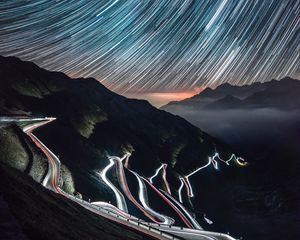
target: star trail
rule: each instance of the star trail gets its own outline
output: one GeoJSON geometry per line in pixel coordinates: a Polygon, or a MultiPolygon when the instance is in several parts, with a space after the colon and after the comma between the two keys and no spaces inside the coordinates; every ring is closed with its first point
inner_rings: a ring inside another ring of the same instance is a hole
{"type": "Polygon", "coordinates": [[[267,1],[249,0],[139,0],[59,1],[44,0],[28,1],[17,1],[9,0],[0,2],[0,54],[6,56],[11,55],[35,62],[40,66],[50,70],[61,71],[72,77],[94,77],[112,90],[125,95],[140,93],[171,93],[194,92],[206,86],[214,87],[225,82],[233,84],[247,84],[257,81],[266,81],[274,78],[278,79],[285,76],[300,77],[300,43],[300,0],[271,0],[267,1]]]}

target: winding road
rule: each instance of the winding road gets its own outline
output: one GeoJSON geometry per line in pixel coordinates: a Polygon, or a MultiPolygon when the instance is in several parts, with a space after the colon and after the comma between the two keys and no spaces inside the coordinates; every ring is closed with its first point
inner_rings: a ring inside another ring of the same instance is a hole
{"type": "MultiPolygon", "coordinates": [[[[108,156],[109,164],[99,174],[102,179],[106,184],[115,194],[117,201],[117,207],[107,202],[88,202],[78,198],[65,192],[60,188],[62,184],[61,173],[61,164],[59,158],[38,139],[33,133],[34,130],[47,124],[55,120],[55,118],[28,118],[0,117],[0,122],[10,122],[21,123],[24,133],[28,135],[35,144],[45,155],[49,162],[49,167],[48,172],[42,184],[47,188],[77,203],[92,212],[107,219],[146,236],[156,239],[183,239],[192,240],[196,239],[203,240],[233,240],[235,239],[226,234],[204,231],[196,221],[181,204],[172,197],[170,191],[164,192],[157,189],[149,180],[140,176],[136,173],[131,171],[137,178],[139,190],[139,199],[142,205],[133,197],[129,189],[125,175],[122,162],[125,158],[125,166],[128,166],[128,159],[131,154],[125,154],[122,158],[108,156]],[[153,189],[160,197],[166,201],[181,218],[188,228],[170,226],[174,223],[173,219],[157,212],[152,209],[147,200],[147,185],[153,189]],[[118,170],[117,172],[120,184],[124,193],[145,215],[155,223],[146,222],[129,214],[124,196],[111,182],[106,175],[107,172],[115,163],[118,170]]],[[[162,165],[162,171],[167,170],[162,165]]]]}

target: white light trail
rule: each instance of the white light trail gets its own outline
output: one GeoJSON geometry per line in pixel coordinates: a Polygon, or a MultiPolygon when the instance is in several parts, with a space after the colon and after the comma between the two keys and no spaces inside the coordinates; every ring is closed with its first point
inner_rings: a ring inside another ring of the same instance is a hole
{"type": "Polygon", "coordinates": [[[162,164],[155,172],[155,174],[149,178],[150,183],[153,183],[153,180],[158,174],[163,167],[164,164],[162,164]]]}
{"type": "MultiPolygon", "coordinates": [[[[127,157],[126,155],[125,160],[124,167],[127,168],[128,168],[129,160],[130,155],[131,157],[131,153],[127,153],[127,157]]],[[[122,160],[121,159],[121,161],[122,161],[122,160]]]]}
{"type": "Polygon", "coordinates": [[[174,198],[169,194],[163,191],[162,191],[165,195],[171,199],[176,205],[177,206],[181,209],[182,213],[183,211],[186,217],[187,215],[188,220],[192,223],[194,229],[197,229],[202,230],[202,228],[199,223],[195,220],[182,204],[181,204],[174,198]]]}
{"type": "Polygon", "coordinates": [[[231,156],[228,160],[223,160],[225,159],[220,158],[219,153],[216,152],[213,157],[208,157],[208,163],[201,167],[200,167],[192,172],[186,176],[180,178],[181,184],[178,190],[179,198],[180,202],[182,202],[182,194],[181,196],[182,188],[182,184],[183,182],[186,187],[187,191],[187,195],[190,197],[193,197],[194,195],[192,186],[188,178],[195,174],[201,170],[206,168],[212,164],[215,169],[217,170],[219,169],[218,164],[219,163],[215,160],[217,159],[223,162],[227,165],[230,165],[229,162],[234,160],[241,166],[245,166],[248,164],[243,158],[237,157],[233,153],[231,156]]]}
{"type": "Polygon", "coordinates": [[[167,164],[163,164],[163,170],[162,177],[168,193],[171,195],[171,190],[169,184],[167,180],[166,173],[167,164]]]}
{"type": "MultiPolygon", "coordinates": [[[[44,149],[50,154],[54,161],[56,161],[57,165],[56,164],[51,167],[50,162],[48,163],[49,169],[42,183],[43,186],[46,187],[51,188],[55,188],[55,183],[53,179],[51,178],[54,173],[58,172],[58,175],[60,175],[59,170],[60,169],[56,166],[61,164],[57,156],[40,141],[32,132],[34,129],[51,122],[52,121],[56,120],[56,118],[49,117],[41,118],[22,118],[24,119],[16,118],[5,117],[0,119],[0,121],[9,122],[33,122],[38,121],[38,122],[30,124],[29,125],[22,128],[23,132],[29,136],[35,142],[36,142],[44,149]]],[[[56,188],[57,192],[60,189],[56,188]]],[[[48,155],[45,152],[46,156],[48,155]]]]}
{"type": "Polygon", "coordinates": [[[237,85],[270,79],[277,79],[283,76],[296,76],[299,68],[299,56],[300,0],[277,0],[269,1],[233,0],[173,1],[175,0],[159,1],[114,0],[108,1],[41,1],[1,1],[0,8],[1,16],[0,53],[5,56],[17,56],[23,59],[36,62],[46,69],[64,72],[73,77],[96,77],[110,89],[124,94],[152,92],[164,92],[193,91],[194,87],[208,86],[214,87],[225,82],[237,85]]]}
{"type": "Polygon", "coordinates": [[[110,189],[114,192],[116,199],[118,208],[123,211],[125,212],[129,212],[128,211],[125,199],[121,192],[107,179],[106,175],[108,171],[114,164],[114,162],[111,157],[108,157],[110,162],[101,172],[102,173],[98,173],[102,179],[110,189]]]}
{"type": "Polygon", "coordinates": [[[174,224],[175,220],[171,218],[161,214],[152,209],[148,204],[146,198],[147,194],[146,189],[146,187],[140,176],[135,172],[130,170],[135,176],[137,178],[139,185],[139,198],[143,206],[148,213],[152,215],[163,222],[161,224],[170,225],[174,224]]]}
{"type": "Polygon", "coordinates": [[[206,222],[211,225],[212,223],[213,225],[213,221],[207,218],[205,214],[203,215],[205,216],[203,216],[206,222]]]}
{"type": "Polygon", "coordinates": [[[227,0],[223,0],[219,7],[218,8],[216,12],[211,19],[207,25],[206,24],[205,30],[207,31],[214,23],[217,19],[220,14],[224,8],[227,2],[227,0]]]}
{"type": "MultiPolygon", "coordinates": [[[[200,167],[186,176],[188,178],[201,170],[207,167],[214,161],[216,161],[212,158],[214,157],[209,157],[208,163],[205,165],[201,167],[200,167]]],[[[216,166],[218,165],[214,164],[214,166],[217,170],[216,166]]]]}
{"type": "Polygon", "coordinates": [[[139,219],[135,217],[125,212],[124,212],[118,208],[111,204],[106,202],[101,201],[97,201],[95,202],[91,202],[92,205],[100,206],[102,208],[107,210],[108,211],[113,212],[126,218],[134,220],[138,220],[139,219]]]}
{"type": "Polygon", "coordinates": [[[127,183],[122,162],[126,157],[126,153],[121,160],[119,157],[110,157],[111,159],[115,161],[118,166],[118,170],[119,176],[118,178],[124,193],[125,193],[128,198],[136,207],[142,211],[145,216],[146,216],[154,222],[158,224],[162,223],[161,222],[156,220],[156,218],[154,217],[145,210],[134,197],[131,193],[127,183]]]}
{"type": "Polygon", "coordinates": [[[168,193],[171,194],[171,191],[170,186],[167,180],[166,173],[167,164],[162,164],[155,172],[155,174],[149,178],[150,183],[154,184],[153,183],[153,179],[158,176],[159,173],[162,169],[162,178],[165,186],[168,193]]]}
{"type": "Polygon", "coordinates": [[[178,194],[180,203],[183,203],[182,198],[182,191],[184,184],[182,177],[178,178],[180,179],[181,184],[178,190],[178,194]]]}

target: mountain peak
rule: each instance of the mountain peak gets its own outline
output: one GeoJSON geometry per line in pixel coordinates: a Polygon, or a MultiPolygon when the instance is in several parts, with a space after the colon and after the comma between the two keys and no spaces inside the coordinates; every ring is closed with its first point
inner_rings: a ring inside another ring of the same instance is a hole
{"type": "Polygon", "coordinates": [[[222,108],[226,107],[229,108],[233,107],[262,106],[269,107],[269,106],[281,108],[294,108],[298,102],[298,97],[300,102],[300,81],[287,76],[280,80],[273,79],[267,82],[256,82],[249,85],[238,86],[225,83],[214,89],[208,88],[196,95],[188,99],[174,103],[169,103],[162,108],[166,110],[171,109],[172,111],[172,106],[180,107],[181,106],[185,106],[191,108],[201,108],[205,107],[206,109],[210,107],[216,108],[217,107],[222,108]]]}

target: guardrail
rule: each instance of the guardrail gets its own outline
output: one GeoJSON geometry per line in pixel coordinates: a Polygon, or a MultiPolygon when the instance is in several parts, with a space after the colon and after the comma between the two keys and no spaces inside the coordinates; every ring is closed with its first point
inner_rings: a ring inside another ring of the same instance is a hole
{"type": "MultiPolygon", "coordinates": [[[[58,161],[59,165],[58,163],[58,175],[59,177],[58,182],[58,186],[59,188],[63,186],[63,180],[61,172],[61,163],[62,162],[58,161]]],[[[58,160],[60,159],[58,158],[57,158],[58,160]]]]}
{"type": "MultiPolygon", "coordinates": [[[[64,194],[68,196],[70,198],[79,203],[83,206],[88,206],[86,207],[91,208],[104,214],[107,214],[125,222],[138,226],[154,233],[159,234],[163,237],[168,239],[177,240],[181,240],[182,238],[177,237],[160,230],[155,227],[150,223],[140,219],[136,218],[138,220],[132,220],[116,213],[112,211],[110,211],[100,206],[98,206],[94,205],[89,202],[77,197],[70,194],[64,192],[64,194]]],[[[129,214],[127,214],[131,217],[135,217],[129,214]]]]}
{"type": "MultiPolygon", "coordinates": [[[[60,190],[67,198],[72,200],[78,203],[82,206],[90,210],[92,209],[95,211],[99,211],[103,214],[106,214],[112,216],[120,221],[122,221],[135,225],[139,226],[139,227],[152,232],[160,235],[167,239],[178,240],[182,239],[174,236],[175,235],[165,233],[151,226],[150,224],[135,217],[137,220],[135,221],[128,218],[123,217],[123,216],[116,213],[108,210],[100,206],[98,206],[91,204],[91,203],[72,195],[65,192],[60,188],[63,184],[63,180],[61,172],[61,163],[58,157],[39,140],[37,139],[43,147],[55,157],[57,161],[57,165],[54,165],[57,167],[58,181],[58,186],[57,186],[60,190]]],[[[6,117],[0,116],[0,122],[28,122],[37,121],[54,120],[56,119],[51,117],[37,118],[28,118],[6,117]]],[[[128,214],[129,218],[134,216],[128,214]]],[[[49,189],[53,191],[54,189],[47,187],[49,189]]],[[[49,173],[50,169],[49,167],[48,171],[49,173]]]]}
{"type": "MultiPolygon", "coordinates": [[[[112,211],[110,211],[100,206],[97,206],[89,202],[75,196],[67,193],[63,191],[65,195],[77,202],[81,202],[81,205],[85,205],[97,211],[101,211],[102,213],[107,214],[114,217],[138,226],[161,235],[166,238],[174,240],[180,240],[180,238],[178,238],[170,234],[168,234],[158,229],[150,223],[143,220],[139,219],[132,215],[128,214],[129,217],[133,217],[137,219],[136,221],[128,218],[126,218],[112,211]]],[[[57,157],[58,161],[58,177],[59,175],[58,187],[62,186],[63,182],[61,171],[61,163],[57,157]]],[[[156,224],[156,226],[167,226],[171,227],[171,225],[156,224]]]]}

